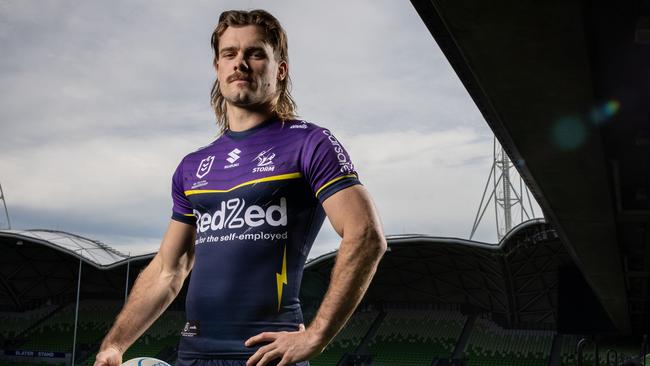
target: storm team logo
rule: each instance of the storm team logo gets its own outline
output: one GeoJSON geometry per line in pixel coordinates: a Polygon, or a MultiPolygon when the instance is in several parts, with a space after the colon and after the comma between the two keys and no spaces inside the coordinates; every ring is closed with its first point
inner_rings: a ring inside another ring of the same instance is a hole
{"type": "Polygon", "coordinates": [[[202,178],[207,174],[208,174],[211,168],[214,161],[215,156],[208,156],[208,157],[202,160],[199,165],[196,175],[198,178],[202,178]]]}
{"type": "Polygon", "coordinates": [[[259,153],[253,160],[253,161],[257,160],[257,166],[251,171],[254,173],[259,172],[263,172],[274,171],[275,167],[273,164],[273,160],[277,154],[270,152],[274,148],[269,148],[259,153]]]}

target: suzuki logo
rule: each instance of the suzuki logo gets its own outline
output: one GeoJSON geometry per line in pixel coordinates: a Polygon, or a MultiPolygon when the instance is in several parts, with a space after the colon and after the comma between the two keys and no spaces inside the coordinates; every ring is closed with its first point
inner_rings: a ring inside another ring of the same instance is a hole
{"type": "Polygon", "coordinates": [[[242,151],[236,148],[229,152],[228,155],[229,156],[226,160],[231,164],[238,160],[240,157],[239,155],[241,152],[242,151]]]}

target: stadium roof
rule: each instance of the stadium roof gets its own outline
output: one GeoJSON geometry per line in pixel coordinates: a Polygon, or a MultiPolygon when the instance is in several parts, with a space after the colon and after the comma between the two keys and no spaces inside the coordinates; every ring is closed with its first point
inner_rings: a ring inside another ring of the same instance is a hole
{"type": "Polygon", "coordinates": [[[650,0],[595,2],[574,1],[550,2],[521,1],[514,2],[410,0],[504,148],[529,186],[575,262],[602,303],[617,328],[623,332],[647,330],[650,326],[650,237],[647,229],[650,224],[650,128],[650,67],[650,0]]]}
{"type": "MultiPolygon", "coordinates": [[[[466,306],[467,311],[489,312],[501,324],[514,327],[523,326],[551,329],[558,325],[559,268],[575,266],[553,228],[542,219],[536,219],[518,225],[498,243],[492,244],[461,239],[412,235],[388,236],[389,250],[382,260],[364,301],[375,304],[396,303],[419,303],[466,306]]],[[[3,254],[0,258],[0,309],[13,311],[33,308],[49,299],[62,303],[74,300],[77,290],[79,269],[81,269],[81,298],[120,298],[132,284],[137,275],[154,253],[136,257],[129,257],[99,242],[68,233],[45,230],[0,230],[0,244],[3,254]]],[[[305,268],[301,291],[301,299],[305,304],[320,303],[327,289],[336,251],[308,261],[305,268]]],[[[178,300],[184,301],[182,293],[178,300]]]]}
{"type": "MultiPolygon", "coordinates": [[[[462,239],[413,235],[388,236],[389,250],[381,261],[376,275],[365,297],[366,302],[378,304],[391,303],[419,303],[461,305],[470,311],[489,312],[501,324],[514,327],[527,326],[549,329],[558,326],[558,297],[560,268],[575,266],[553,228],[542,219],[534,219],[518,225],[497,244],[484,243],[462,239]]],[[[1,230],[0,245],[4,254],[0,258],[0,309],[23,310],[31,308],[48,299],[56,299],[60,302],[72,301],[76,295],[79,269],[83,267],[81,277],[81,298],[120,298],[154,253],[136,257],[129,257],[97,241],[64,232],[45,230],[1,230]]],[[[301,290],[301,300],[306,302],[321,302],[327,288],[337,252],[332,252],[308,261],[306,265],[301,290]]]]}
{"type": "MultiPolygon", "coordinates": [[[[535,219],[518,225],[496,245],[461,239],[412,235],[391,236],[387,238],[389,249],[382,260],[365,298],[369,303],[428,303],[459,305],[482,312],[489,312],[505,326],[531,326],[546,329],[557,327],[558,321],[558,307],[559,269],[575,266],[553,228],[542,219],[535,219]]],[[[336,251],[311,260],[306,266],[301,298],[307,301],[321,299],[327,289],[336,251]]]]}
{"type": "Polygon", "coordinates": [[[97,240],[91,239],[78,235],[61,231],[40,229],[31,229],[29,230],[0,230],[0,238],[14,238],[17,245],[22,245],[24,241],[35,242],[67,253],[75,257],[79,258],[92,265],[99,268],[107,268],[123,264],[123,262],[131,258],[140,258],[140,256],[136,257],[130,257],[120,252],[97,240]]]}
{"type": "MultiPolygon", "coordinates": [[[[500,250],[518,233],[526,228],[542,225],[546,223],[545,219],[541,218],[535,218],[521,223],[513,228],[497,243],[488,243],[459,238],[447,237],[441,237],[419,234],[410,234],[388,235],[386,238],[389,244],[394,244],[398,243],[405,244],[411,242],[420,242],[425,241],[433,245],[448,245],[453,244],[489,250],[500,250]]],[[[321,255],[308,261],[306,267],[323,261],[327,261],[336,257],[338,251],[336,250],[321,255]]]]}
{"type": "Polygon", "coordinates": [[[117,296],[124,292],[127,281],[132,282],[141,268],[154,254],[129,257],[109,247],[101,242],[70,233],[50,230],[0,230],[0,249],[3,253],[0,257],[0,309],[15,310],[25,310],[33,307],[46,300],[68,301],[76,296],[79,271],[81,268],[81,293],[88,297],[117,296]]]}

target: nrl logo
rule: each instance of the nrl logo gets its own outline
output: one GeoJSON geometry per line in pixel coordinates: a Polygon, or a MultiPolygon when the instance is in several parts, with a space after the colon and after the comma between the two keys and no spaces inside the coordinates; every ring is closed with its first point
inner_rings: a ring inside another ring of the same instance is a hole
{"type": "Polygon", "coordinates": [[[214,161],[215,156],[208,156],[208,157],[202,160],[199,165],[196,175],[198,178],[202,178],[206,175],[207,175],[211,168],[214,161]]]}

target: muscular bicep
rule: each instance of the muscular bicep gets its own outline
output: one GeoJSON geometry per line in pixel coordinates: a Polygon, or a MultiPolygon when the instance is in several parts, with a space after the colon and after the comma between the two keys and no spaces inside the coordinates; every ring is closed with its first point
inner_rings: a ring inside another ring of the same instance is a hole
{"type": "Polygon", "coordinates": [[[187,224],[171,219],[162,241],[161,246],[156,259],[160,261],[161,270],[167,272],[189,272],[192,267],[194,259],[194,244],[196,229],[193,225],[187,224]]]}
{"type": "Polygon", "coordinates": [[[341,190],[328,197],[323,203],[323,207],[335,231],[343,238],[361,236],[365,235],[369,230],[378,235],[383,236],[382,226],[376,209],[369,194],[363,185],[355,185],[341,190]]]}

